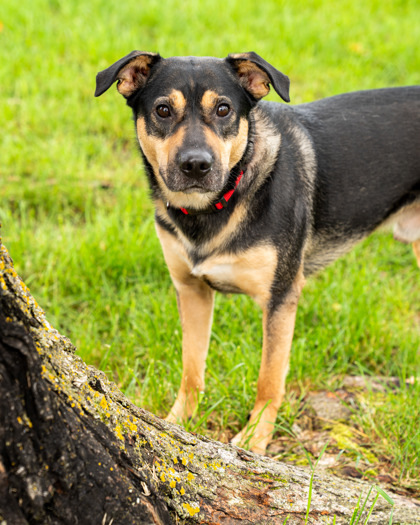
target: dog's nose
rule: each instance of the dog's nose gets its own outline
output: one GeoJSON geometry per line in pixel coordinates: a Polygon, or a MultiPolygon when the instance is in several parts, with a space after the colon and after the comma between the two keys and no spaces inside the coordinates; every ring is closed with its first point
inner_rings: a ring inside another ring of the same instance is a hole
{"type": "Polygon", "coordinates": [[[198,179],[203,177],[210,171],[211,171],[213,159],[211,154],[208,151],[195,149],[182,152],[179,156],[179,166],[183,173],[189,177],[198,179]]]}

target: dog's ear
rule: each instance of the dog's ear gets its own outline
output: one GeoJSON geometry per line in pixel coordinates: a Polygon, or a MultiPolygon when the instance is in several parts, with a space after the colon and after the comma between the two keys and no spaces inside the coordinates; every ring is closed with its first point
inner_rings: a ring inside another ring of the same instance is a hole
{"type": "Polygon", "coordinates": [[[139,51],[133,51],[116,62],[108,68],[98,73],[96,77],[96,86],[95,97],[102,95],[118,79],[117,89],[123,96],[127,98],[137,90],[143,87],[146,83],[150,74],[151,68],[162,58],[159,54],[139,51]]]}
{"type": "Polygon", "coordinates": [[[252,52],[237,54],[229,54],[225,60],[231,65],[238,76],[242,86],[254,99],[259,100],[268,94],[270,89],[270,82],[276,91],[284,101],[290,102],[289,93],[290,82],[289,78],[271,65],[257,54],[252,52]]]}

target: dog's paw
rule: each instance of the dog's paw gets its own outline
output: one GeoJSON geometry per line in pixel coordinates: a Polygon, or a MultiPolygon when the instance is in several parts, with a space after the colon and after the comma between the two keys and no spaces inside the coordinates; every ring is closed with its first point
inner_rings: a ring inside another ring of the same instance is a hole
{"type": "Polygon", "coordinates": [[[248,424],[245,428],[234,437],[233,439],[229,442],[235,446],[249,450],[260,455],[264,455],[269,442],[271,438],[271,432],[265,435],[258,434],[258,431],[253,431],[253,425],[248,424]]]}
{"type": "Polygon", "coordinates": [[[171,411],[164,420],[167,422],[175,424],[179,424],[179,420],[180,421],[171,411]]]}
{"type": "Polygon", "coordinates": [[[198,400],[196,395],[192,396],[188,396],[181,392],[178,396],[175,402],[165,420],[171,423],[175,423],[183,426],[189,422],[194,416],[198,406],[198,400]]]}
{"type": "Polygon", "coordinates": [[[249,450],[256,453],[264,455],[267,447],[271,440],[277,415],[277,410],[274,406],[266,404],[260,408],[257,404],[253,409],[246,425],[230,442],[234,445],[249,450]]]}

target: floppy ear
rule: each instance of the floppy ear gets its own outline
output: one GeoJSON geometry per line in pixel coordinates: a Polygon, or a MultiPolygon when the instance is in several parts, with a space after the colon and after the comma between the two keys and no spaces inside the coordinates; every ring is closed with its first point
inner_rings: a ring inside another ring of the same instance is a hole
{"type": "Polygon", "coordinates": [[[229,54],[226,60],[235,71],[243,88],[254,97],[254,99],[259,100],[268,94],[270,89],[270,82],[276,91],[284,101],[290,102],[289,93],[290,82],[289,78],[271,65],[257,54],[252,52],[237,54],[229,54]]]}
{"type": "Polygon", "coordinates": [[[98,73],[96,77],[96,86],[95,97],[102,95],[118,79],[117,89],[123,96],[127,98],[137,90],[144,87],[150,74],[151,67],[161,59],[160,54],[138,51],[134,51],[119,60],[108,68],[98,73]]]}

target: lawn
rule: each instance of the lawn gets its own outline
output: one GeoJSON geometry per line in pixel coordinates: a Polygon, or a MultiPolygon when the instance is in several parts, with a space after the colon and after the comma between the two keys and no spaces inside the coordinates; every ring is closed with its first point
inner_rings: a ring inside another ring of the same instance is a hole
{"type": "MultiPolygon", "coordinates": [[[[45,310],[51,322],[74,341],[83,360],[105,370],[134,402],[162,416],[172,404],[180,381],[181,339],[175,296],[154,230],[152,208],[135,141],[130,112],[115,89],[94,100],[95,74],[135,48],[159,52],[164,56],[191,54],[225,56],[230,52],[255,51],[291,77],[291,102],[295,104],[347,91],[420,83],[420,5],[417,0],[387,2],[368,0],[320,1],[180,1],[116,2],[106,1],[23,0],[5,4],[0,15],[0,119],[2,123],[0,158],[0,213],[3,241],[15,261],[16,269],[45,310]]],[[[346,375],[399,377],[401,386],[376,391],[371,388],[351,395],[349,428],[364,435],[361,445],[335,439],[331,453],[354,459],[356,471],[388,474],[407,489],[419,490],[420,468],[419,381],[409,379],[419,376],[420,274],[410,247],[394,242],[390,234],[376,234],[307,284],[299,308],[288,382],[289,393],[279,416],[278,443],[288,442],[279,456],[296,462],[302,460],[299,434],[306,409],[304,394],[314,390],[338,391],[346,375]]],[[[226,441],[243,425],[253,402],[260,357],[261,313],[248,297],[218,295],[206,376],[207,390],[196,419],[189,425],[194,430],[226,441]]]]}

